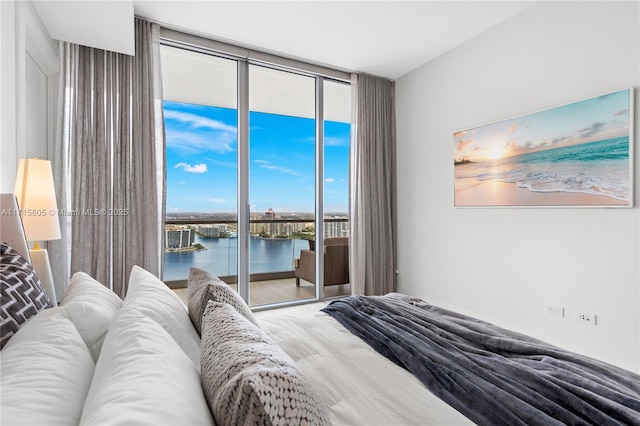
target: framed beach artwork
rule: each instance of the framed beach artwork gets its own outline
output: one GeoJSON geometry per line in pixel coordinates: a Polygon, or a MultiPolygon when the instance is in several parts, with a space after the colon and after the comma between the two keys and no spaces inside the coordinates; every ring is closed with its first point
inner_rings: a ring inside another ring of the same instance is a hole
{"type": "Polygon", "coordinates": [[[618,91],[498,122],[460,131],[454,133],[455,207],[503,206],[594,207],[633,207],[633,88],[618,91]]]}

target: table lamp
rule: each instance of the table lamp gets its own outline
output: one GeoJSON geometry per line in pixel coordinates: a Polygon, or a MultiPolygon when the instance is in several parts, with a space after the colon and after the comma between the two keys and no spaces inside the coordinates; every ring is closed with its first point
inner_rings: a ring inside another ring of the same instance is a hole
{"type": "Polygon", "coordinates": [[[14,192],[16,196],[20,210],[27,241],[34,241],[34,249],[29,251],[31,262],[39,278],[53,305],[57,305],[55,291],[47,249],[40,249],[39,241],[57,240],[61,238],[59,221],[52,170],[50,160],[32,159],[20,159],[14,192]]]}

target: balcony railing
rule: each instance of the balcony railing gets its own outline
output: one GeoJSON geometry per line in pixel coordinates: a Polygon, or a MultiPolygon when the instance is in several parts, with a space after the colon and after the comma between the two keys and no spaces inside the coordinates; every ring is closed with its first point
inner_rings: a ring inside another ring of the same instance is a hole
{"type": "MultiPolygon", "coordinates": [[[[185,218],[165,220],[166,243],[168,249],[165,253],[165,263],[163,280],[171,286],[183,286],[188,276],[189,268],[193,266],[206,270],[218,276],[229,284],[237,283],[237,221],[232,219],[217,219],[185,218]],[[199,246],[195,250],[192,245],[199,246]]],[[[260,219],[250,221],[249,261],[251,282],[288,278],[294,278],[294,261],[299,258],[301,250],[310,248],[308,239],[314,239],[313,228],[313,219],[260,219]]],[[[326,218],[324,221],[325,237],[348,236],[348,218],[326,218]]]]}

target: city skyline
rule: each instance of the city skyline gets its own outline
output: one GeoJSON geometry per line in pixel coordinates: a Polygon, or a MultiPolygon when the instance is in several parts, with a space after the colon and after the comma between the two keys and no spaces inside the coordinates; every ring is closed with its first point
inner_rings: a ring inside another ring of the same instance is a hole
{"type": "MultiPolygon", "coordinates": [[[[236,213],[237,206],[237,111],[232,109],[165,101],[164,105],[166,138],[167,190],[166,207],[167,215],[178,213],[236,213]]],[[[315,120],[310,119],[255,112],[250,112],[250,194],[251,214],[259,214],[271,209],[281,212],[314,212],[315,205],[315,120]]],[[[325,211],[347,212],[348,208],[348,162],[351,124],[325,121],[325,148],[324,205],[325,211]]]]}

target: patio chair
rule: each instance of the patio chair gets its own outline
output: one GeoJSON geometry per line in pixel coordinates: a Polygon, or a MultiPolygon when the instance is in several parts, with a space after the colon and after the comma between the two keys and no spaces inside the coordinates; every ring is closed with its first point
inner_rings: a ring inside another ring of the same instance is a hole
{"type": "MultiPolygon", "coordinates": [[[[324,239],[324,285],[327,286],[344,284],[349,283],[349,240],[345,237],[335,237],[324,239]]],[[[315,250],[301,250],[300,254],[300,258],[295,260],[295,268],[296,286],[300,286],[300,278],[310,283],[315,283],[315,250]]]]}

